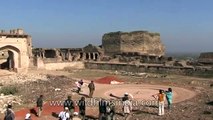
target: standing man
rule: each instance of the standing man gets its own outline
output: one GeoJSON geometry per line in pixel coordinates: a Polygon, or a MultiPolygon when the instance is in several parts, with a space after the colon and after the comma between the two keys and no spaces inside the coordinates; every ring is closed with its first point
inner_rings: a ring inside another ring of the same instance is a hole
{"type": "Polygon", "coordinates": [[[86,106],[85,97],[81,97],[81,98],[78,103],[79,109],[79,114],[82,120],[85,120],[85,114],[86,116],[85,110],[86,112],[86,106]]]}
{"type": "Polygon", "coordinates": [[[41,96],[37,99],[36,105],[37,104],[38,111],[37,116],[40,117],[41,115],[43,104],[43,95],[39,95],[41,96]]]}
{"type": "Polygon", "coordinates": [[[128,97],[127,96],[127,100],[126,98],[123,102],[123,111],[125,119],[126,120],[129,116],[132,110],[132,102],[130,101],[128,97]]]}
{"type": "Polygon", "coordinates": [[[93,94],[95,90],[95,86],[93,81],[91,81],[88,86],[89,88],[89,97],[92,98],[93,96],[93,94]]]}
{"type": "Polygon", "coordinates": [[[4,120],[15,120],[15,114],[13,110],[12,109],[12,105],[8,105],[7,107],[7,111],[6,109],[4,120]]]}
{"type": "Polygon", "coordinates": [[[74,117],[73,116],[75,105],[74,101],[71,99],[71,96],[68,96],[67,100],[65,100],[64,105],[64,109],[67,107],[70,113],[68,114],[70,114],[70,118],[74,117]]]}
{"type": "Polygon", "coordinates": [[[158,104],[159,110],[158,114],[159,116],[164,115],[164,101],[165,95],[163,90],[159,90],[159,93],[152,96],[154,97],[154,98],[158,100],[158,104]],[[157,96],[157,97],[156,98],[156,96],[157,96]]]}

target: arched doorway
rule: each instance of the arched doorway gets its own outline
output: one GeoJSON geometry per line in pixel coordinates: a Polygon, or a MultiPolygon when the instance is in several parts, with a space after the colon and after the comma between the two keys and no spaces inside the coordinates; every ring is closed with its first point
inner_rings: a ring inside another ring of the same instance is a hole
{"type": "MultiPolygon", "coordinates": [[[[7,55],[7,59],[6,57],[5,62],[3,62],[0,64],[0,68],[3,69],[14,70],[15,66],[13,65],[15,65],[14,60],[14,53],[12,51],[8,50],[8,52],[1,55],[7,55]]],[[[4,59],[3,57],[2,59],[4,59]]]]}
{"type": "Polygon", "coordinates": [[[0,52],[2,53],[0,59],[1,57],[0,64],[0,69],[3,69],[14,70],[21,67],[21,61],[20,54],[20,50],[13,46],[7,45],[9,46],[5,46],[0,48],[0,52]]]}

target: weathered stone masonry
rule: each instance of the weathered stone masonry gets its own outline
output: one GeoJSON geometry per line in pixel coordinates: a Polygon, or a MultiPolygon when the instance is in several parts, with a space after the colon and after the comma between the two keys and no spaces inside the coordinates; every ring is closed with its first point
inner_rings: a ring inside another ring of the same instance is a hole
{"type": "Polygon", "coordinates": [[[3,30],[0,31],[0,68],[5,69],[10,69],[20,71],[24,71],[28,69],[30,65],[30,60],[32,56],[32,45],[31,36],[24,33],[25,32],[21,29],[13,29],[15,30],[10,30],[10,32],[6,32],[3,30]]]}
{"type": "Polygon", "coordinates": [[[102,45],[104,50],[104,54],[110,56],[112,56],[116,54],[127,53],[136,53],[143,55],[161,56],[164,56],[165,54],[165,48],[160,39],[160,34],[158,33],[152,33],[145,31],[134,31],[132,32],[113,32],[104,34],[103,38],[102,39],[102,45]]]}

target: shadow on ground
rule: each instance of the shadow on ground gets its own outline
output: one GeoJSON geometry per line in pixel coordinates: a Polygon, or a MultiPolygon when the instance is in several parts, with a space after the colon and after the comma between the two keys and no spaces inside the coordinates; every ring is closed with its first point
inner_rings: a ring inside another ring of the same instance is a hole
{"type": "Polygon", "coordinates": [[[37,115],[37,113],[35,109],[33,107],[31,110],[30,108],[30,113],[35,115],[36,117],[37,115]]]}

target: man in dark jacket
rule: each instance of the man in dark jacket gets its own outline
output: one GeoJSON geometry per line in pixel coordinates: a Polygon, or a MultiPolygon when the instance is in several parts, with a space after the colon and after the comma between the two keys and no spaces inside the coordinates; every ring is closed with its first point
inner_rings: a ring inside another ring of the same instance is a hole
{"type": "Polygon", "coordinates": [[[6,109],[4,120],[15,120],[15,114],[12,109],[12,105],[8,105],[7,107],[7,111],[6,109]]]}
{"type": "Polygon", "coordinates": [[[68,107],[70,114],[71,119],[73,116],[75,106],[74,102],[71,98],[71,96],[68,96],[67,100],[65,100],[64,105],[64,110],[66,106],[67,107],[68,107]]]}
{"type": "Polygon", "coordinates": [[[86,106],[85,97],[81,97],[81,98],[78,103],[79,109],[79,113],[82,120],[85,120],[85,114],[86,116],[85,110],[86,112],[86,106]]]}
{"type": "Polygon", "coordinates": [[[41,96],[37,99],[36,105],[37,104],[38,111],[37,116],[40,117],[41,115],[43,104],[43,95],[39,95],[41,96]]]}
{"type": "Polygon", "coordinates": [[[88,86],[89,90],[89,97],[92,98],[93,96],[93,94],[95,90],[95,86],[93,81],[91,81],[91,84],[90,82],[88,86]]]}

